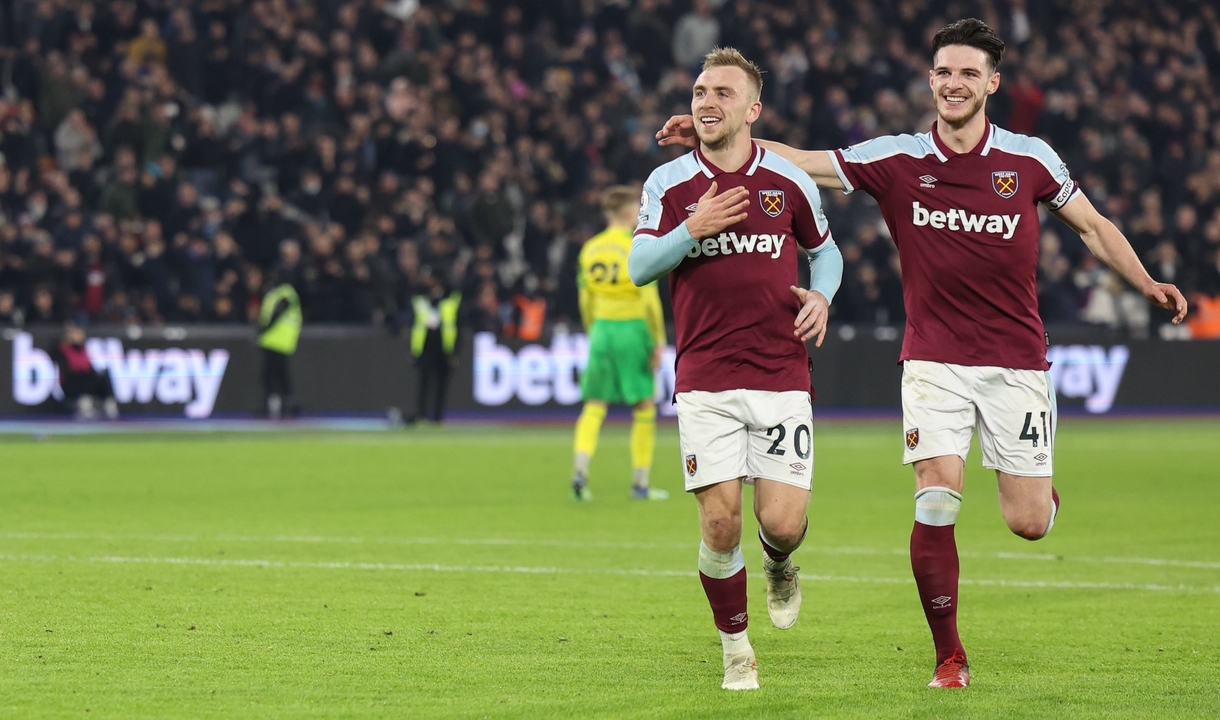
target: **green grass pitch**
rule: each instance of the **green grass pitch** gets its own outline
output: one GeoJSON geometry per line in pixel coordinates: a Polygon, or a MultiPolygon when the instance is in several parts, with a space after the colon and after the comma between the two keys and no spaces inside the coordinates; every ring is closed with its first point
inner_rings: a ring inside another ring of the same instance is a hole
{"type": "Polygon", "coordinates": [[[626,428],[607,427],[592,469],[593,503],[579,505],[569,498],[569,428],[458,427],[368,434],[226,435],[11,439],[0,442],[0,717],[157,718],[659,718],[1220,717],[1220,422],[1209,420],[1065,421],[1059,432],[1056,461],[1063,508],[1052,536],[1033,544],[1007,533],[998,511],[994,477],[971,458],[958,537],[963,573],[960,627],[972,661],[973,686],[964,692],[927,690],[934,657],[905,554],[913,512],[911,472],[899,465],[901,430],[897,423],[818,423],[810,536],[796,557],[803,569],[804,613],[794,630],[778,632],[767,621],[757,542],[743,542],[750,571],[751,636],[759,659],[761,691],[722,692],[719,641],[695,571],[698,533],[694,500],[682,492],[675,426],[661,425],[654,483],[675,493],[665,504],[630,501],[626,428]]]}

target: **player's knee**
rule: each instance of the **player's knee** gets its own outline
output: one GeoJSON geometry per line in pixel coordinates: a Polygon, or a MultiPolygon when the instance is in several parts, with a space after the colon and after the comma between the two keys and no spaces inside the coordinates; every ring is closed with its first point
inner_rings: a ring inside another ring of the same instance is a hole
{"type": "Polygon", "coordinates": [[[1041,539],[1049,534],[1054,525],[1057,508],[1055,496],[1046,497],[1047,502],[1033,502],[1027,506],[1019,508],[1014,508],[1004,513],[1006,522],[1010,530],[1015,534],[1027,540],[1034,541],[1041,539]]]}
{"type": "Polygon", "coordinates": [[[1018,536],[1031,541],[1040,540],[1048,534],[1053,524],[1049,515],[1040,517],[1034,514],[1006,519],[1011,531],[1018,536]]]}
{"type": "Polygon", "coordinates": [[[740,545],[740,529],[735,530],[728,528],[709,528],[704,530],[704,536],[705,542],[709,547],[717,552],[727,552],[740,545]]]}
{"type": "Polygon", "coordinates": [[[725,510],[709,510],[704,512],[702,520],[704,541],[710,548],[718,552],[726,552],[740,544],[741,530],[741,514],[725,510]]]}
{"type": "Polygon", "coordinates": [[[760,523],[767,537],[772,539],[782,547],[786,548],[796,545],[802,539],[806,525],[805,515],[777,514],[773,516],[760,518],[760,523]]]}

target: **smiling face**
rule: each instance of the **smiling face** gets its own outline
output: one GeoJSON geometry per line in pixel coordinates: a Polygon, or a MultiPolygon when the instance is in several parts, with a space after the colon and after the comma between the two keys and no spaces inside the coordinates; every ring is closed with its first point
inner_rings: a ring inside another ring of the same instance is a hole
{"type": "Polygon", "coordinates": [[[948,125],[958,127],[965,125],[983,109],[987,97],[998,90],[1000,79],[999,73],[995,72],[986,53],[978,48],[961,45],[949,45],[940,49],[934,59],[934,67],[930,72],[930,85],[933,91],[939,118],[948,125]]]}
{"type": "Polygon", "coordinates": [[[716,66],[704,70],[695,81],[691,109],[697,135],[704,146],[709,150],[716,151],[729,147],[742,130],[757,120],[761,111],[761,105],[745,71],[737,67],[727,66],[716,66]]]}

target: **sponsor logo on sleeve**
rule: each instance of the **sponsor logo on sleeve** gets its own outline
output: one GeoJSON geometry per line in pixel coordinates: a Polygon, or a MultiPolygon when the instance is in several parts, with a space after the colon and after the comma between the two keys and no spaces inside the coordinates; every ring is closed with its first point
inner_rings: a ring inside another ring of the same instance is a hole
{"type": "Polygon", "coordinates": [[[648,192],[646,189],[642,192],[640,208],[637,220],[639,225],[644,226],[648,224],[649,214],[650,197],[648,192]]]}
{"type": "Polygon", "coordinates": [[[780,190],[759,190],[759,196],[760,206],[767,215],[773,218],[777,217],[784,211],[785,202],[784,191],[780,190]]]}
{"type": "Polygon", "coordinates": [[[1018,187],[1018,173],[1015,171],[996,171],[992,173],[992,182],[993,188],[999,196],[1006,199],[1011,197],[1016,194],[1018,187]]]}

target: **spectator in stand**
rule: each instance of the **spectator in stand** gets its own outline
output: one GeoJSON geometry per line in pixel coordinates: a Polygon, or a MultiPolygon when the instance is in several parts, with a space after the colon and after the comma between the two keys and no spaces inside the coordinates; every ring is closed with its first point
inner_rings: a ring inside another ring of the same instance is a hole
{"type": "Polygon", "coordinates": [[[0,328],[6,328],[21,327],[24,323],[24,314],[21,309],[17,306],[15,295],[11,290],[0,291],[0,328]]]}
{"type": "Polygon", "coordinates": [[[673,59],[680,67],[691,69],[700,64],[704,56],[716,46],[720,33],[719,21],[713,16],[709,0],[695,0],[692,10],[680,18],[674,30],[673,39],[673,59]]]}
{"type": "MultiPolygon", "coordinates": [[[[257,307],[261,281],[283,262],[282,240],[298,244],[290,272],[307,317],[359,324],[400,323],[422,262],[463,288],[487,325],[519,330],[517,295],[545,307],[544,324],[571,321],[577,316],[570,237],[587,237],[600,212],[589,199],[611,184],[639,182],[673,154],[649,137],[666,117],[689,104],[690,69],[714,43],[734,45],[761,62],[769,76],[757,135],[806,146],[839,147],[880,134],[926,131],[933,115],[927,92],[909,92],[926,78],[928,27],[920,4],[865,0],[794,3],[777,0],[627,0],[611,3],[409,3],[179,2],[170,7],[119,0],[74,3],[46,0],[6,21],[0,121],[0,288],[11,291],[16,317],[126,318],[130,322],[246,317],[257,307]],[[101,241],[102,303],[98,311],[95,254],[84,250],[89,233],[101,241]],[[399,247],[416,247],[415,271],[403,270],[399,247]],[[532,293],[518,293],[527,274],[538,280],[532,293]],[[67,268],[56,249],[76,252],[67,268]],[[52,297],[34,306],[40,284],[52,297]]],[[[1197,291],[1220,241],[1220,14],[1210,3],[1159,3],[1133,14],[1109,5],[1049,12],[1038,3],[1016,2],[984,12],[1018,54],[989,110],[997,124],[1050,139],[1087,190],[1139,245],[1141,257],[1182,267],[1182,285],[1197,291]]],[[[828,194],[824,206],[851,262],[832,322],[898,322],[896,251],[878,226],[877,207],[865,196],[828,194]]],[[[1065,323],[1096,321],[1132,332],[1149,331],[1105,286],[1080,243],[1064,235],[1061,249],[1041,270],[1047,319],[1065,323]]]]}

